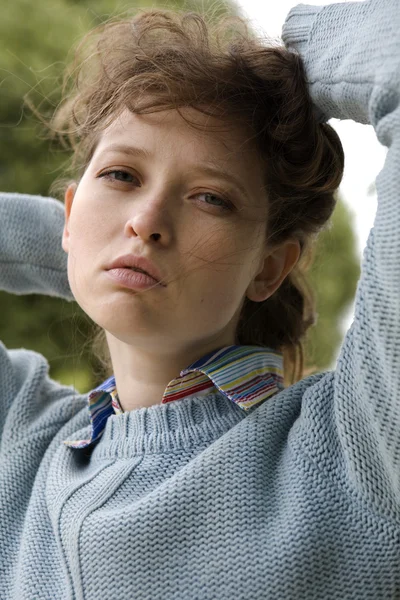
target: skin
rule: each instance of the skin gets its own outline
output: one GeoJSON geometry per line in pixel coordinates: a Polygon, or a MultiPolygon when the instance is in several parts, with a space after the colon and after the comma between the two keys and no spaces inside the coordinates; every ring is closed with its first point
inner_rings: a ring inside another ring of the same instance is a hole
{"type": "MultiPolygon", "coordinates": [[[[245,296],[259,303],[273,294],[297,262],[301,251],[297,240],[289,240],[278,247],[268,248],[265,231],[268,207],[261,159],[248,140],[248,132],[235,123],[221,131],[200,131],[191,127],[174,109],[140,116],[126,110],[103,131],[90,163],[80,181],[70,184],[65,194],[65,223],[61,245],[68,254],[68,275],[71,289],[77,301],[88,316],[106,331],[120,402],[124,411],[160,404],[167,384],[190,364],[212,350],[235,344],[235,329],[245,296]],[[144,255],[156,264],[166,285],[138,291],[125,288],[108,277],[104,268],[113,260],[126,253],[144,255]],[[120,151],[106,151],[115,143],[139,147],[147,151],[149,156],[132,156],[120,151]],[[228,177],[207,173],[202,168],[211,165],[228,173],[228,177]],[[126,172],[102,176],[109,168],[126,172]],[[232,209],[223,208],[224,200],[231,203],[232,209]]],[[[187,107],[182,113],[200,124],[214,125],[222,123],[187,107]]]]}

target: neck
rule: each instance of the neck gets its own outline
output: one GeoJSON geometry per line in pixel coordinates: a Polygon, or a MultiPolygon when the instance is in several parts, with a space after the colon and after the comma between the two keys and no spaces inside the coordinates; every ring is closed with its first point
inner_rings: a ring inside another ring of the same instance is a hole
{"type": "Polygon", "coordinates": [[[179,352],[175,351],[170,347],[166,353],[162,354],[129,345],[107,333],[107,340],[111,357],[119,402],[124,412],[154,405],[161,404],[166,387],[174,379],[179,376],[180,372],[209,352],[233,344],[233,340],[222,343],[210,342],[201,346],[197,343],[192,347],[186,347],[179,352]]]}

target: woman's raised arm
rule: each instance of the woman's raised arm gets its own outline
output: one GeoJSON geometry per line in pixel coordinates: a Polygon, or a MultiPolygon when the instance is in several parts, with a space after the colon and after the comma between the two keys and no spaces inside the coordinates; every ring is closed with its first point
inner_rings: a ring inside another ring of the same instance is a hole
{"type": "MultiPolygon", "coordinates": [[[[61,245],[64,217],[63,204],[51,198],[9,193],[2,193],[0,197],[0,289],[13,294],[44,294],[74,300],[67,278],[67,256],[61,245]]],[[[9,350],[0,342],[0,383],[2,391],[0,402],[0,490],[2,486],[3,471],[7,474],[1,459],[17,444],[25,443],[39,431],[46,431],[46,435],[42,435],[43,451],[60,425],[71,416],[71,397],[80,395],[73,388],[61,385],[48,377],[49,366],[46,359],[38,353],[21,348],[9,350]]]]}
{"type": "Polygon", "coordinates": [[[67,269],[67,255],[62,248],[61,241],[64,222],[64,208],[62,203],[52,198],[39,196],[11,193],[0,193],[0,221],[1,225],[0,248],[0,289],[17,295],[28,294],[41,294],[58,297],[70,300],[74,299],[68,282],[67,269]]]}
{"type": "MultiPolygon", "coordinates": [[[[288,48],[299,52],[303,59],[311,97],[322,120],[331,118],[348,119],[373,126],[379,142],[389,148],[384,167],[377,178],[378,208],[363,257],[361,274],[356,296],[354,321],[343,342],[334,376],[334,404],[332,414],[321,394],[321,402],[310,403],[307,410],[320,412],[309,423],[330,419],[338,434],[338,445],[332,439],[327,441],[342,457],[343,463],[340,469],[353,489],[378,510],[391,517],[400,515],[400,244],[400,9],[398,0],[369,0],[365,2],[349,2],[321,7],[300,4],[290,11],[283,29],[282,38],[288,48]]],[[[307,452],[322,467],[319,448],[306,438],[307,452]]],[[[329,438],[327,426],[325,436],[329,438]]]]}

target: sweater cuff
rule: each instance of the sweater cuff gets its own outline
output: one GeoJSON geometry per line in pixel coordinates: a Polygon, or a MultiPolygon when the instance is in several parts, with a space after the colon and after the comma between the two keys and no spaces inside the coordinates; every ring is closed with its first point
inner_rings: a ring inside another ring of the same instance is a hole
{"type": "MultiPolygon", "coordinates": [[[[310,34],[313,25],[319,13],[323,10],[324,6],[318,6],[299,4],[291,9],[288,14],[282,29],[282,33],[281,37],[286,47],[290,51],[294,51],[303,57],[306,52],[310,34]]],[[[329,117],[323,113],[323,111],[314,104],[314,115],[317,122],[324,123],[328,121],[329,117]]]]}
{"type": "Polygon", "coordinates": [[[289,49],[294,49],[299,53],[303,55],[305,53],[311,29],[316,17],[325,7],[323,6],[316,6],[303,4],[299,4],[290,10],[283,25],[281,37],[285,45],[289,49]]]}

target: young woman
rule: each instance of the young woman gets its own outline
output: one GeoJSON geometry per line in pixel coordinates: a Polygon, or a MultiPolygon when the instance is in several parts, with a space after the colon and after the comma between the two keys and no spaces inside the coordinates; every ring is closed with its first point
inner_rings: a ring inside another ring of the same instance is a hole
{"type": "Polygon", "coordinates": [[[290,11],[281,36],[287,48],[266,46],[244,31],[234,32],[229,24],[218,24],[219,35],[198,15],[151,11],[100,28],[74,72],[75,85],[53,119],[53,128],[69,134],[74,152],[73,179],[65,188],[65,205],[54,199],[5,193],[0,199],[0,285],[10,293],[43,293],[76,300],[103,332],[109,359],[109,377],[87,396],[49,379],[47,359],[32,351],[0,349],[1,402],[0,407],[0,597],[5,600],[138,599],[394,599],[400,597],[400,410],[399,387],[400,212],[398,208],[400,149],[400,15],[397,0],[373,0],[319,6],[299,5],[290,11]],[[353,321],[343,343],[336,370],[302,378],[297,349],[314,316],[309,313],[301,262],[316,235],[330,217],[344,168],[341,141],[326,121],[332,117],[373,124],[379,141],[389,149],[385,165],[377,179],[378,209],[364,255],[353,321]],[[293,385],[283,385],[288,371],[293,385]]]}

